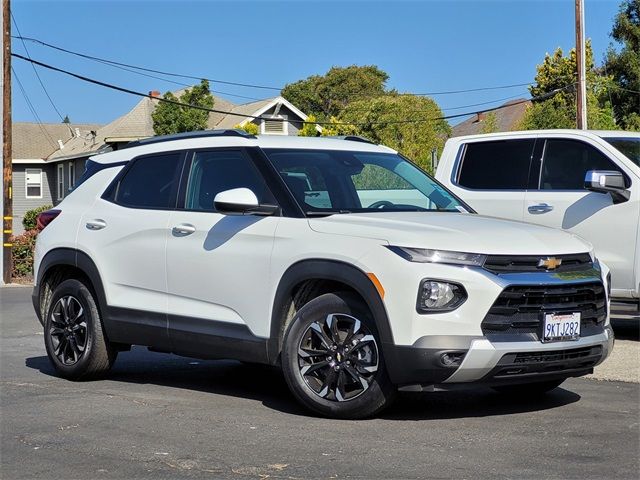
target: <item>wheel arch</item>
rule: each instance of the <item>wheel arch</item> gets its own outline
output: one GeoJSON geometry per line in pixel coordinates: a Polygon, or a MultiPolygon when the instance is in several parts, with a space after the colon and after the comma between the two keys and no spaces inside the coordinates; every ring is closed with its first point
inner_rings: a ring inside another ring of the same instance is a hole
{"type": "MultiPolygon", "coordinates": [[[[310,259],[300,261],[290,266],[285,272],[281,278],[277,288],[272,309],[269,341],[267,346],[269,363],[276,364],[279,360],[284,330],[289,321],[296,312],[291,310],[296,292],[303,286],[308,285],[312,282],[320,282],[326,287],[323,291],[321,287],[317,294],[347,290],[355,292],[362,298],[371,313],[384,350],[384,345],[393,345],[393,338],[385,306],[375,286],[365,272],[351,264],[342,261],[323,259],[310,259]]],[[[312,293],[308,300],[316,297],[312,293]]]]}
{"type": "Polygon", "coordinates": [[[47,292],[51,287],[53,281],[54,286],[69,278],[77,278],[85,280],[88,284],[87,286],[95,296],[100,312],[104,312],[106,307],[106,299],[102,282],[97,266],[91,258],[85,253],[76,249],[68,248],[57,248],[48,252],[43,258],[39,265],[37,278],[32,296],[35,311],[41,323],[43,323],[42,303],[47,292]],[[60,274],[57,278],[53,279],[56,273],[60,274]]]}

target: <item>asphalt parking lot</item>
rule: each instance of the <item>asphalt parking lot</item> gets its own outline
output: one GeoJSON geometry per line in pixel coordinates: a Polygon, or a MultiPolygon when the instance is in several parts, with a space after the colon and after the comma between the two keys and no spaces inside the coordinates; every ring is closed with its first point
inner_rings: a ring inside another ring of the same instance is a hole
{"type": "Polygon", "coordinates": [[[362,421],[334,421],[310,416],[294,402],[277,370],[226,361],[202,361],[148,352],[141,347],[120,355],[108,380],[74,383],[57,378],[45,355],[41,328],[32,312],[29,287],[0,287],[0,404],[1,410],[0,477],[4,479],[33,478],[287,478],[407,478],[554,478],[637,478],[640,467],[640,388],[637,382],[638,352],[637,327],[633,324],[614,325],[624,353],[618,369],[633,370],[628,382],[612,381],[610,374],[596,371],[596,379],[572,379],[541,400],[513,400],[484,389],[462,392],[403,396],[380,418],[362,421]]]}

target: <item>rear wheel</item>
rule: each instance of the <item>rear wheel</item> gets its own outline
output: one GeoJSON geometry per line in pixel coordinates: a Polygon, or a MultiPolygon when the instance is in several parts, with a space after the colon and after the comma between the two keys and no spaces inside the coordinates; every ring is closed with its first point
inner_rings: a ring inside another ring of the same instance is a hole
{"type": "Polygon", "coordinates": [[[282,363],[286,381],[297,399],[308,408],[323,415],[336,418],[361,418],[374,415],[390,404],[395,394],[395,389],[387,375],[375,326],[366,308],[356,296],[346,293],[336,294],[332,293],[322,295],[308,302],[296,315],[287,330],[283,344],[282,363]]]}
{"type": "Polygon", "coordinates": [[[70,279],[59,284],[53,292],[44,323],[44,335],[46,351],[56,371],[63,377],[75,380],[86,379],[97,376],[109,370],[116,359],[117,351],[109,342],[104,333],[101,320],[93,294],[80,280],[70,279]]]}
{"type": "Polygon", "coordinates": [[[564,379],[550,381],[525,384],[511,385],[496,386],[492,388],[498,392],[504,394],[519,396],[542,395],[556,388],[562,384],[565,379],[564,379]]]}

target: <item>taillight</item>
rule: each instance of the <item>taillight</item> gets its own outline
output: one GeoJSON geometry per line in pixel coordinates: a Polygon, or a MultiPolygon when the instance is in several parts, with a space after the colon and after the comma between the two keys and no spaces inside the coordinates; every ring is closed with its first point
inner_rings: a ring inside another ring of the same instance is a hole
{"type": "Polygon", "coordinates": [[[37,221],[36,222],[38,231],[41,231],[57,217],[61,212],[61,210],[56,209],[52,209],[40,213],[37,217],[37,221]]]}

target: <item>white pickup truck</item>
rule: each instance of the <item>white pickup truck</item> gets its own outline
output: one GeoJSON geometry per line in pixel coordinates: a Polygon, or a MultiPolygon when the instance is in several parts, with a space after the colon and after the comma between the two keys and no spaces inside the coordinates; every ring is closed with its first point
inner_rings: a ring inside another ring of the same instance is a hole
{"type": "Polygon", "coordinates": [[[640,133],[613,131],[548,130],[498,133],[451,138],[447,142],[437,168],[436,178],[481,214],[523,221],[568,230],[593,243],[596,255],[611,268],[613,309],[616,313],[639,317],[640,306],[640,133]]]}

